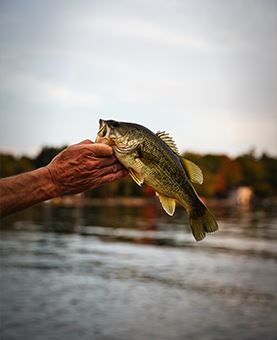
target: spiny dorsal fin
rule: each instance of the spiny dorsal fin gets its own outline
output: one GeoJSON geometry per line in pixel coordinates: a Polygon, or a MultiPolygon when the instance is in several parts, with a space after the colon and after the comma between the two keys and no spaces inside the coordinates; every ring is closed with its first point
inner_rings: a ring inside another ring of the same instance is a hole
{"type": "Polygon", "coordinates": [[[144,178],[138,174],[138,173],[133,170],[134,169],[129,168],[128,170],[130,175],[135,182],[140,186],[143,184],[144,180],[144,178]]]}
{"type": "Polygon", "coordinates": [[[175,210],[176,202],[174,198],[167,197],[157,192],[156,193],[157,197],[158,196],[162,206],[165,211],[171,216],[174,214],[175,210]]]}
{"type": "Polygon", "coordinates": [[[172,150],[172,151],[178,155],[179,155],[179,152],[177,147],[174,141],[170,135],[164,131],[160,131],[155,134],[164,141],[172,150]]]}
{"type": "Polygon", "coordinates": [[[182,160],[184,167],[188,176],[192,183],[201,184],[203,183],[203,174],[201,169],[194,163],[184,158],[180,159],[182,160]]]}

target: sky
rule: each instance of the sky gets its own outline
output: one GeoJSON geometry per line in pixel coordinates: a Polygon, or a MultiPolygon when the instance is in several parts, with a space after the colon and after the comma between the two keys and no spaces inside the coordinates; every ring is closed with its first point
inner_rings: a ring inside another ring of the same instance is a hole
{"type": "Polygon", "coordinates": [[[139,123],[154,131],[165,130],[174,138],[181,152],[187,151],[203,153],[225,153],[234,156],[255,149],[257,153],[266,152],[277,156],[277,0],[156,0],[80,1],[0,0],[0,151],[32,155],[36,154],[42,146],[58,146],[75,143],[88,138],[94,140],[98,129],[98,118],[139,123]]]}

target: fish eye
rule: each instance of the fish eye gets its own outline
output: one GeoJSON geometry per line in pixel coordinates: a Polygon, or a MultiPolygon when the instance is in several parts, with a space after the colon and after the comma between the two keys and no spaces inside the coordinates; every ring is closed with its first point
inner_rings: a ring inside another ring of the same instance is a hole
{"type": "Polygon", "coordinates": [[[112,127],[115,128],[119,126],[119,122],[115,121],[112,123],[112,127]]]}

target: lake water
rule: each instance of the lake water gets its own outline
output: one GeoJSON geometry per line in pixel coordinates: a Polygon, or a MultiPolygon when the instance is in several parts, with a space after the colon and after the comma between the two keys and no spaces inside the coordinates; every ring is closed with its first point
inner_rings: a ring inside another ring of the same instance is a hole
{"type": "Polygon", "coordinates": [[[277,339],[277,264],[277,212],[275,207],[233,207],[215,206],[211,207],[219,221],[220,231],[207,237],[204,241],[196,244],[189,230],[186,213],[179,207],[173,217],[167,216],[158,205],[151,203],[136,207],[113,206],[62,208],[47,204],[39,205],[4,219],[1,224],[1,275],[0,279],[1,317],[1,339],[68,339],[127,339],[219,339],[277,339]]]}

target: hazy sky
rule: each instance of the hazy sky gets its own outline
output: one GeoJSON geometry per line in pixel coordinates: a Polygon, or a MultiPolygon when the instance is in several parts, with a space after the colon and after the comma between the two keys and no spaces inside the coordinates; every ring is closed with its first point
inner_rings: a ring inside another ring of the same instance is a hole
{"type": "Polygon", "coordinates": [[[222,152],[234,155],[256,148],[258,152],[266,151],[277,155],[277,0],[169,0],[78,1],[0,0],[0,39],[1,47],[0,80],[0,145],[2,150],[33,154],[43,145],[59,146],[89,138],[94,139],[97,132],[99,118],[137,122],[155,131],[166,130],[173,136],[181,151],[222,152]]]}

